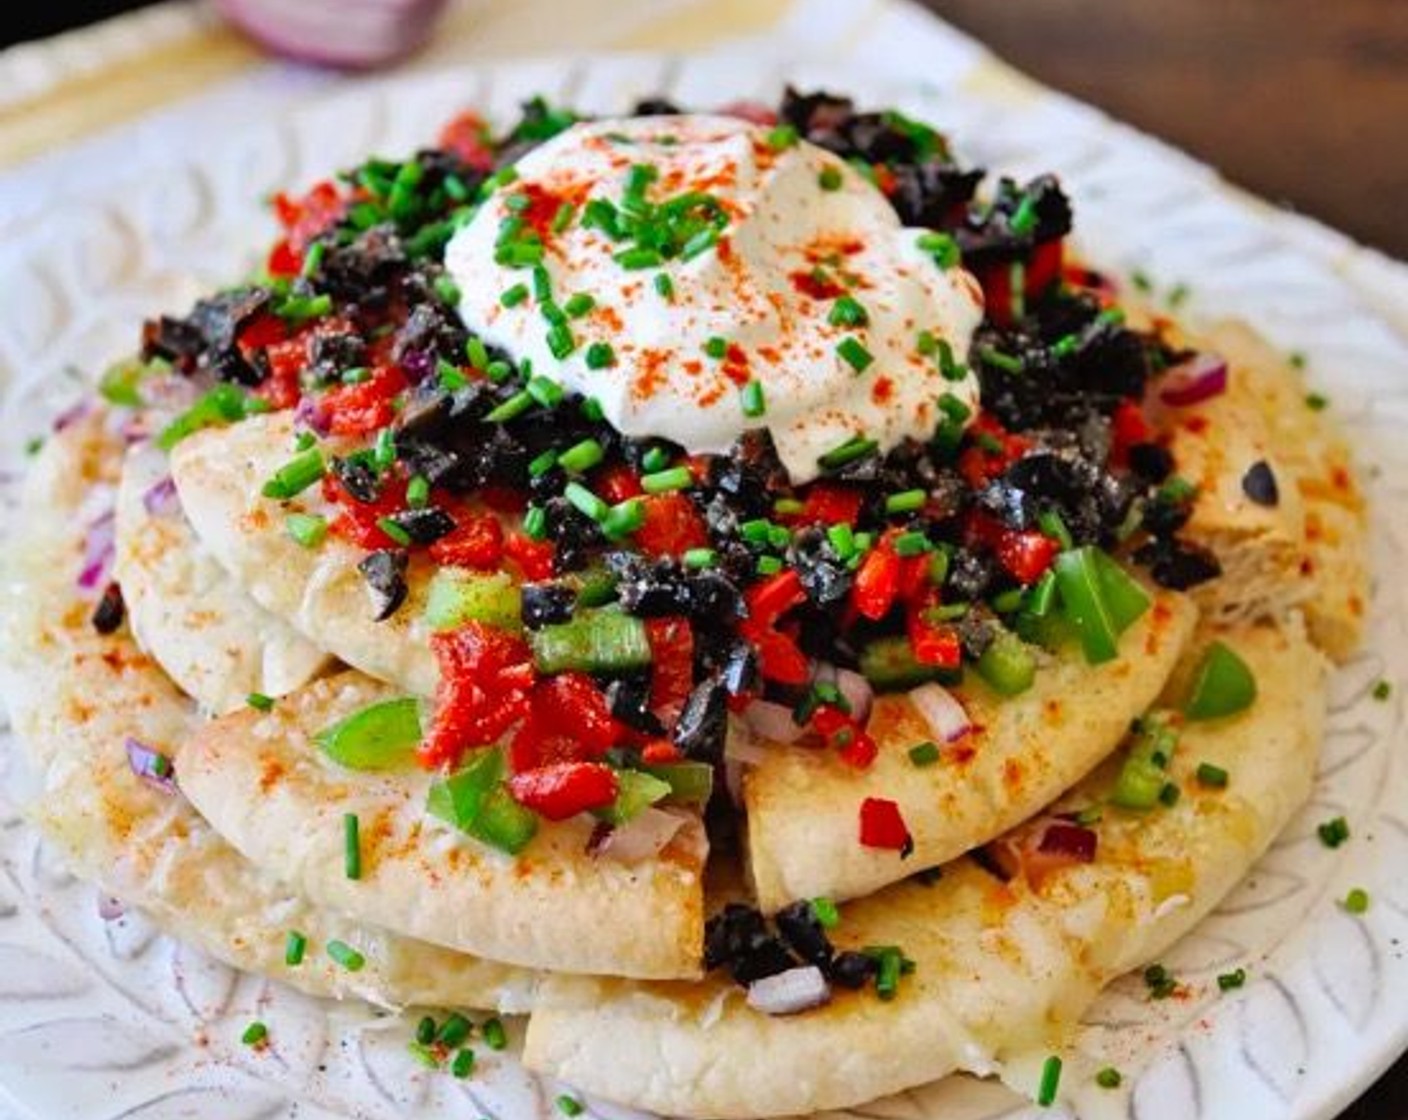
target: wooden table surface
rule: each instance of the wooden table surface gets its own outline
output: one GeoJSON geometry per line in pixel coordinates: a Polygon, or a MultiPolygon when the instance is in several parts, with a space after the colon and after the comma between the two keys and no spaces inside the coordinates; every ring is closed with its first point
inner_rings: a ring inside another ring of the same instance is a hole
{"type": "MultiPolygon", "coordinates": [[[[1401,259],[1408,254],[1408,0],[960,0],[921,0],[929,7],[1041,81],[1073,94],[1198,156],[1258,195],[1293,206],[1401,259]]],[[[141,0],[57,0],[47,5],[10,4],[0,18],[0,44],[84,23],[95,14],[139,6],[141,0]]],[[[1405,1057],[1341,1120],[1408,1120],[1408,1064],[1405,1057]]]]}

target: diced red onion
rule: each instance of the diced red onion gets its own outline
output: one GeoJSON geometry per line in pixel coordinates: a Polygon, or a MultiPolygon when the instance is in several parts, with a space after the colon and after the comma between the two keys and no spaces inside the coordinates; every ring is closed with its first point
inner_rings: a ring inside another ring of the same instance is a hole
{"type": "Polygon", "coordinates": [[[1178,408],[1195,405],[1225,392],[1228,381],[1228,369],[1225,359],[1213,352],[1201,352],[1166,371],[1159,383],[1158,395],[1162,404],[1178,408]]]}
{"type": "Polygon", "coordinates": [[[359,68],[382,64],[407,54],[426,39],[445,4],[443,0],[241,0],[216,0],[216,7],[236,25],[274,51],[299,60],[326,65],[359,68]]]}
{"type": "Polygon", "coordinates": [[[174,480],[170,475],[166,475],[150,487],[143,495],[143,506],[148,513],[154,516],[171,516],[180,510],[180,503],[174,480]]]}
{"type": "Polygon", "coordinates": [[[743,721],[751,732],[763,739],[784,744],[795,743],[804,733],[806,729],[795,722],[791,708],[771,701],[754,700],[743,710],[743,721]]]}
{"type": "Polygon", "coordinates": [[[129,737],[124,741],[131,771],[148,784],[164,792],[173,794],[177,792],[177,788],[171,761],[158,751],[134,738],[129,737]]]}
{"type": "Polygon", "coordinates": [[[1088,863],[1094,860],[1098,842],[1098,835],[1087,827],[1064,821],[1056,820],[1047,825],[1038,844],[1038,850],[1046,854],[1067,856],[1077,862],[1088,863]]]}
{"type": "Polygon", "coordinates": [[[971,730],[971,720],[960,702],[947,689],[935,683],[926,683],[911,690],[908,697],[929,726],[934,738],[940,742],[951,743],[961,738],[971,730]]]}
{"type": "Polygon", "coordinates": [[[868,720],[873,706],[874,696],[873,688],[863,675],[848,669],[837,669],[835,684],[850,706],[850,714],[859,723],[864,726],[868,720]]]}
{"type": "Polygon", "coordinates": [[[302,396],[295,408],[295,419],[298,425],[311,431],[322,438],[330,433],[330,419],[327,412],[316,398],[311,395],[302,396]]]}
{"type": "Polygon", "coordinates": [[[83,562],[77,582],[81,590],[94,591],[107,585],[115,556],[115,514],[110,511],[92,521],[86,531],[83,562]]]}
{"type": "Polygon", "coordinates": [[[684,820],[681,816],[653,807],[648,807],[627,823],[611,830],[609,834],[597,843],[594,833],[592,854],[630,865],[654,858],[666,847],[683,826],[684,820]]]}
{"type": "Polygon", "coordinates": [[[769,1015],[789,1015],[815,1008],[828,1002],[831,994],[829,984],[819,967],[812,965],[792,969],[754,981],[747,989],[747,1003],[753,1009],[769,1015]]]}
{"type": "Polygon", "coordinates": [[[773,108],[761,102],[745,99],[741,99],[729,103],[719,108],[718,112],[722,115],[737,118],[761,126],[769,127],[777,124],[778,116],[773,108]]]}
{"type": "Polygon", "coordinates": [[[61,432],[86,417],[92,410],[92,402],[85,398],[66,409],[54,419],[52,427],[54,432],[61,432]]]}
{"type": "Polygon", "coordinates": [[[114,921],[123,917],[125,913],[125,907],[119,899],[101,893],[98,898],[97,908],[100,919],[106,922],[114,921]]]}

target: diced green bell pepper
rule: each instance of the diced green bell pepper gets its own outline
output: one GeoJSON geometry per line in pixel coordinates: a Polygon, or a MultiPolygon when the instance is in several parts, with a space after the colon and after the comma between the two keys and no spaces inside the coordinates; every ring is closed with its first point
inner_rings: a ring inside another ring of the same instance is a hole
{"type": "Polygon", "coordinates": [[[1003,629],[997,633],[992,643],[977,661],[975,667],[978,674],[994,691],[1004,696],[1015,696],[1030,688],[1035,678],[1036,661],[1031,649],[1017,636],[1003,629]]]}
{"type": "Polygon", "coordinates": [[[651,664],[652,653],[643,621],[615,610],[600,609],[583,611],[567,622],[544,627],[531,633],[529,639],[538,671],[550,674],[571,670],[595,673],[618,673],[641,669],[651,664]]]}
{"type": "Polygon", "coordinates": [[[521,594],[519,586],[509,574],[500,571],[491,574],[473,573],[452,569],[440,569],[434,574],[428,587],[425,620],[434,630],[452,630],[472,621],[514,632],[521,631],[521,594]]]}
{"type": "Polygon", "coordinates": [[[335,762],[350,769],[364,771],[393,769],[409,762],[422,737],[419,703],[415,698],[399,698],[367,706],[316,734],[315,743],[335,762]]]}
{"type": "Polygon", "coordinates": [[[645,767],[646,773],[668,784],[670,788],[670,798],[675,801],[700,804],[709,800],[714,788],[714,769],[709,763],[685,761],[645,767]]]}
{"type": "Polygon", "coordinates": [[[1221,641],[1215,641],[1207,649],[1196,673],[1190,696],[1184,708],[1185,715],[1191,720],[1208,720],[1237,714],[1249,708],[1257,697],[1257,683],[1251,669],[1237,653],[1221,641]]]}
{"type": "Polygon", "coordinates": [[[617,771],[618,796],[611,805],[597,812],[597,816],[608,823],[617,826],[626,824],[650,806],[670,796],[672,788],[667,782],[646,772],[628,769],[617,771]]]}

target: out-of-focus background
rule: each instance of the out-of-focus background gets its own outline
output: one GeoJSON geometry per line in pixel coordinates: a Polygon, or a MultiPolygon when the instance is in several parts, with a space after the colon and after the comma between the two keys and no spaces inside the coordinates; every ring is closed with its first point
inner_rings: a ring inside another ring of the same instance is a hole
{"type": "MultiPolygon", "coordinates": [[[[1276,203],[1293,207],[1399,258],[1408,258],[1408,0],[921,0],[934,11],[1037,79],[1079,97],[1212,163],[1234,182],[1276,203]]],[[[86,73],[78,56],[66,84],[0,102],[0,167],[7,166],[180,94],[257,61],[259,47],[203,18],[198,58],[169,47],[145,59],[139,49],[124,66],[105,73],[86,73]]],[[[0,47],[51,36],[124,11],[150,6],[154,0],[6,0],[0,7],[0,47]]],[[[480,0],[453,0],[450,14],[427,50],[446,56],[444,37],[479,38],[476,48],[555,50],[575,46],[512,24],[511,6],[480,0]]],[[[1348,1112],[1343,1120],[1408,1120],[1408,1065],[1405,1058],[1348,1112]]],[[[783,0],[714,0],[734,24],[768,25],[760,12],[784,7],[783,0]]],[[[332,0],[220,0],[243,9],[325,7],[332,0]]],[[[708,7],[692,25],[702,42],[712,31],[708,7]]],[[[618,8],[652,9],[663,0],[615,0],[618,8]]],[[[434,0],[386,0],[389,6],[435,6],[434,0]]]]}

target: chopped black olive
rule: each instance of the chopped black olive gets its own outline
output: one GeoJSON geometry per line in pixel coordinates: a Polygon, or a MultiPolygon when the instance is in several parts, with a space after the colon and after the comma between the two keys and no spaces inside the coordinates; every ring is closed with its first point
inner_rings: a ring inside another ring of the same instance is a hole
{"type": "Polygon", "coordinates": [[[806,962],[827,969],[832,961],[835,951],[809,901],[801,900],[790,904],[775,915],[774,921],[780,935],[791,949],[806,962]]]}
{"type": "Polygon", "coordinates": [[[368,504],[376,501],[380,494],[381,488],[380,479],[374,467],[363,458],[357,457],[333,458],[331,465],[332,471],[348,494],[358,502],[368,504]]]}
{"type": "Polygon", "coordinates": [[[1279,490],[1276,477],[1272,469],[1265,460],[1259,460],[1250,467],[1242,478],[1242,488],[1248,499],[1260,506],[1275,507],[1279,502],[1279,490]]]}
{"type": "Polygon", "coordinates": [[[1186,590],[1221,575],[1221,566],[1211,551],[1194,543],[1174,539],[1153,541],[1135,553],[1135,562],[1148,566],[1152,576],[1159,585],[1172,590],[1186,590]]]}
{"type": "Polygon", "coordinates": [[[120,586],[115,582],[109,582],[99,600],[91,617],[92,626],[98,634],[109,635],[119,630],[125,616],[125,605],[120,586]]]}
{"type": "Polygon", "coordinates": [[[402,530],[415,545],[428,545],[451,533],[457,527],[454,519],[443,510],[436,507],[428,507],[419,509],[408,509],[389,515],[388,520],[402,530]]]}
{"type": "Polygon", "coordinates": [[[386,549],[369,553],[357,566],[367,585],[372,599],[374,621],[384,621],[392,616],[405,601],[408,591],[405,575],[408,563],[408,553],[399,549],[386,549]]]}
{"type": "Polygon", "coordinates": [[[576,593],[571,587],[560,583],[541,582],[524,584],[521,589],[521,616],[524,626],[531,630],[569,621],[573,615],[576,593]]]}
{"type": "Polygon", "coordinates": [[[706,679],[695,686],[686,701],[672,733],[672,741],[687,758],[718,764],[722,763],[725,744],[727,711],[727,691],[718,679],[706,679]]]}

